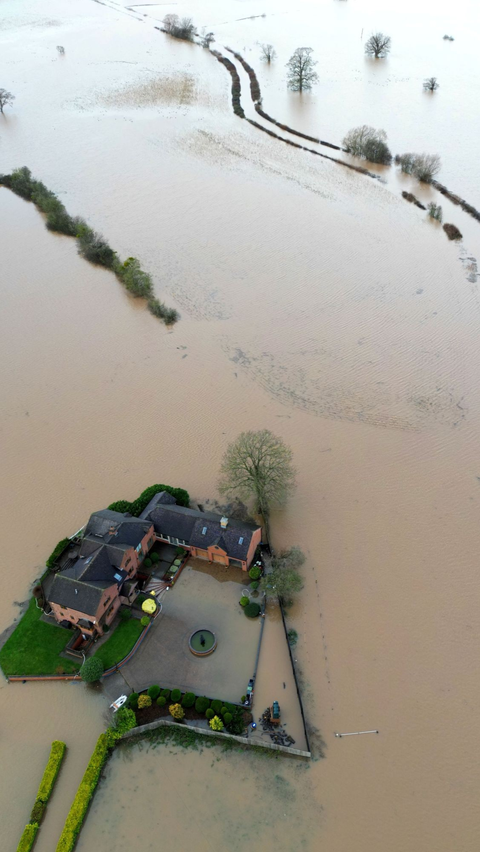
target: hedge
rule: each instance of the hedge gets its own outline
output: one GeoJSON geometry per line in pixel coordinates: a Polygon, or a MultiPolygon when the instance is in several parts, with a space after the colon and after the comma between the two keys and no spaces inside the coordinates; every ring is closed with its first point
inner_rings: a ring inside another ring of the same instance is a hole
{"type": "Polygon", "coordinates": [[[181,702],[183,707],[188,708],[192,707],[195,703],[196,698],[195,694],[191,692],[187,692],[183,697],[181,702]]]}
{"type": "Polygon", "coordinates": [[[180,702],[182,695],[181,691],[177,688],[171,691],[171,700],[174,704],[180,702]]]}
{"type": "Polygon", "coordinates": [[[56,560],[66,548],[70,542],[70,538],[65,538],[58,542],[58,543],[47,560],[46,563],[46,567],[50,569],[54,566],[56,560]]]}
{"type": "Polygon", "coordinates": [[[102,732],[98,740],[72,804],[55,852],[72,852],[83,823],[90,801],[94,793],[100,777],[101,772],[109,755],[108,738],[106,734],[102,732]]]}
{"type": "Polygon", "coordinates": [[[60,741],[54,741],[52,744],[49,759],[45,768],[43,775],[37,794],[37,800],[47,803],[52,793],[54,785],[66,751],[66,744],[60,741]]]}
{"type": "Polygon", "coordinates": [[[30,852],[34,844],[35,840],[39,827],[36,823],[26,825],[21,837],[20,841],[17,847],[17,852],[30,852]]]}
{"type": "Polygon", "coordinates": [[[189,508],[190,498],[188,492],[182,488],[178,488],[163,484],[151,485],[146,489],[132,502],[121,500],[114,502],[108,506],[108,509],[123,513],[128,512],[137,518],[148,504],[153,497],[159,492],[164,491],[170,494],[175,498],[178,505],[189,508]]]}

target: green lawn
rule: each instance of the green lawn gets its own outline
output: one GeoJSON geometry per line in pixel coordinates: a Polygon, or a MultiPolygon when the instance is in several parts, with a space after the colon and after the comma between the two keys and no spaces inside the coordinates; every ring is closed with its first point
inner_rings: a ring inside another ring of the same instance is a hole
{"type": "Polygon", "coordinates": [[[105,670],[119,662],[126,656],[133,647],[144,629],[138,619],[132,618],[126,621],[120,621],[117,627],[109,638],[98,650],[94,655],[102,660],[105,670]]]}
{"type": "Polygon", "coordinates": [[[0,652],[0,666],[6,675],[43,675],[76,672],[80,666],[75,662],[59,657],[59,653],[63,650],[73,633],[58,626],[40,621],[42,611],[38,609],[33,597],[27,610],[0,652]]]}

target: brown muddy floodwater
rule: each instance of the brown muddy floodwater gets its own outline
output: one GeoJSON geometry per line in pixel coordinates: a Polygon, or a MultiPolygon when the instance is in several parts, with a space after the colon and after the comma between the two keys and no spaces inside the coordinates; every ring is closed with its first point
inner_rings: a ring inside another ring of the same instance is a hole
{"type": "MultiPolygon", "coordinates": [[[[0,628],[9,626],[56,541],[79,528],[91,511],[161,481],[183,486],[199,501],[215,497],[218,466],[225,446],[243,429],[271,428],[294,449],[299,488],[285,511],[272,518],[275,545],[300,544],[306,553],[305,588],[288,619],[300,636],[296,650],[316,759],[309,765],[205,748],[201,753],[144,745],[115,753],[86,822],[77,849],[155,849],[161,844],[206,849],[354,852],[466,852],[478,848],[479,642],[480,461],[479,453],[480,302],[475,258],[480,254],[480,227],[457,208],[444,206],[465,237],[459,246],[398,195],[402,184],[389,171],[386,186],[281,144],[231,114],[229,75],[205,50],[169,40],[152,27],[169,7],[128,10],[119,4],[60,0],[6,0],[1,4],[2,84],[16,95],[15,106],[0,117],[0,171],[26,164],[77,214],[85,216],[123,256],[135,254],[153,275],[158,296],[180,309],[183,318],[170,332],[123,292],[113,276],[80,260],[72,241],[48,233],[33,206],[0,189],[1,290],[2,578],[0,628]],[[380,735],[336,739],[333,732],[379,729],[380,735]]],[[[302,3],[293,20],[285,3],[180,3],[202,26],[229,22],[224,40],[255,64],[255,41],[275,41],[280,57],[264,106],[280,119],[335,140],[361,119],[386,128],[396,147],[439,151],[446,165],[439,178],[479,207],[473,100],[479,71],[471,64],[476,3],[458,2],[446,18],[432,17],[422,63],[406,2],[395,16],[375,1],[302,3]],[[324,71],[335,54],[339,89],[333,73],[305,106],[285,93],[280,71],[294,39],[315,46],[324,71]],[[387,65],[366,67],[358,28],[388,30],[396,44],[387,65]],[[437,99],[422,113],[421,78],[434,73],[442,80],[437,99]],[[235,19],[266,12],[267,18],[235,23],[235,19]],[[338,54],[335,38],[343,31],[349,36],[338,54]],[[449,92],[448,77],[467,81],[449,92]],[[358,74],[348,97],[352,63],[358,74]]],[[[105,724],[105,699],[82,685],[0,685],[0,722],[2,849],[15,850],[53,737],[69,745],[67,760],[36,847],[39,852],[52,851],[96,737],[105,724]]],[[[271,641],[263,683],[284,665],[271,641]]],[[[415,3],[423,25],[436,3],[415,3]]]]}

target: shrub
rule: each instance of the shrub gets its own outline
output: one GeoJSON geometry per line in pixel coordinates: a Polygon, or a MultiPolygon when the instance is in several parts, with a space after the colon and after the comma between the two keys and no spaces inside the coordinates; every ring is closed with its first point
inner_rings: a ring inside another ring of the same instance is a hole
{"type": "Polygon", "coordinates": [[[99,736],[96,745],[74,799],[56,848],[56,852],[72,852],[91,799],[95,791],[100,775],[109,753],[109,737],[104,733],[99,736]]]}
{"type": "Polygon", "coordinates": [[[136,717],[134,711],[126,707],[121,707],[116,713],[114,717],[113,726],[114,730],[118,734],[118,738],[136,726],[136,717]]]}
{"type": "Polygon", "coordinates": [[[246,616],[250,618],[254,618],[258,617],[261,608],[257,603],[251,602],[245,607],[244,611],[246,616]]]}
{"type": "Polygon", "coordinates": [[[36,823],[40,825],[46,809],[46,803],[39,799],[37,799],[32,809],[30,817],[30,823],[36,823]]]}
{"type": "Polygon", "coordinates": [[[462,234],[456,226],[452,224],[447,223],[442,226],[447,235],[450,240],[457,240],[462,239],[462,234]]]}
{"type": "Polygon", "coordinates": [[[83,681],[89,683],[98,681],[102,677],[104,670],[104,666],[102,661],[98,656],[93,656],[84,662],[80,669],[80,675],[83,681]]]}
{"type": "Polygon", "coordinates": [[[151,277],[141,269],[140,262],[135,257],[130,257],[122,264],[117,262],[114,267],[114,271],[117,277],[131,294],[136,297],[150,298],[153,288],[151,277]]]}
{"type": "Polygon", "coordinates": [[[148,707],[152,705],[152,699],[148,694],[144,693],[139,695],[138,702],[138,709],[143,709],[148,707]]]}
{"type": "Polygon", "coordinates": [[[178,689],[173,689],[171,692],[171,699],[174,704],[180,702],[182,695],[181,691],[178,689]]]}
{"type": "Polygon", "coordinates": [[[74,220],[77,240],[77,246],[79,254],[92,263],[103,266],[109,269],[113,268],[116,258],[116,254],[101,235],[94,231],[83,219],[78,218],[74,220]]]}
{"type": "Polygon", "coordinates": [[[192,707],[195,703],[196,697],[193,692],[188,692],[183,696],[181,704],[182,703],[183,708],[188,708],[192,707]]]}
{"type": "Polygon", "coordinates": [[[224,723],[223,723],[222,719],[215,715],[214,717],[209,720],[209,725],[212,730],[217,731],[222,731],[224,727],[224,723]]]}
{"type": "Polygon", "coordinates": [[[343,144],[346,151],[352,155],[362,157],[372,162],[388,165],[392,162],[392,155],[386,143],[387,136],[384,130],[377,130],[367,125],[363,125],[349,131],[343,140],[343,144]]]}
{"type": "MultiPolygon", "coordinates": [[[[37,794],[37,800],[41,800],[43,803],[47,803],[50,797],[66,751],[66,744],[60,741],[54,741],[52,744],[49,758],[43,774],[37,794]]],[[[31,819],[32,822],[39,822],[39,820],[31,819]]]]}
{"type": "Polygon", "coordinates": [[[246,697],[247,696],[243,695],[241,697],[241,702],[244,703],[246,701],[246,697]]]}
{"type": "Polygon", "coordinates": [[[160,695],[156,700],[157,705],[160,706],[165,706],[167,701],[167,700],[164,695],[160,695]]]}
{"type": "Polygon", "coordinates": [[[246,607],[249,602],[249,600],[248,596],[242,595],[239,602],[242,607],[246,607]]]}
{"type": "Polygon", "coordinates": [[[133,709],[137,709],[138,705],[139,694],[136,692],[132,692],[128,698],[126,703],[128,707],[133,709]]]}
{"type": "Polygon", "coordinates": [[[259,585],[259,581],[254,581],[250,584],[251,586],[252,591],[256,591],[258,589],[259,585]]]}
{"type": "Polygon", "coordinates": [[[214,715],[215,715],[213,710],[211,708],[207,708],[205,712],[205,715],[208,720],[209,720],[213,719],[214,715]]]}
{"type": "Polygon", "coordinates": [[[222,703],[219,699],[213,699],[211,703],[211,707],[213,710],[215,714],[217,714],[221,713],[222,703]]]}
{"type": "Polygon", "coordinates": [[[32,196],[32,200],[42,211],[46,216],[46,226],[49,230],[67,235],[72,237],[76,236],[76,226],[75,221],[68,213],[61,201],[51,192],[47,191],[48,194],[41,194],[34,192],[32,196]]]}
{"type": "Polygon", "coordinates": [[[402,172],[413,175],[422,182],[430,183],[441,167],[440,157],[436,155],[407,153],[395,156],[395,163],[401,167],[402,172]]]}
{"type": "Polygon", "coordinates": [[[157,563],[160,561],[160,555],[156,552],[152,552],[150,555],[150,556],[152,563],[156,564],[157,563]]]}
{"type": "Polygon", "coordinates": [[[428,206],[428,213],[429,217],[441,223],[443,218],[443,213],[441,205],[438,205],[432,202],[428,206]]]}
{"type": "Polygon", "coordinates": [[[169,689],[164,689],[161,691],[161,695],[167,700],[170,698],[170,694],[171,694],[169,689]]]}
{"type": "Polygon", "coordinates": [[[240,735],[244,734],[245,728],[245,724],[243,716],[243,712],[240,708],[236,708],[232,716],[232,720],[227,724],[226,722],[226,727],[229,733],[236,735],[240,735]]]}
{"type": "Polygon", "coordinates": [[[149,625],[150,621],[150,619],[148,615],[144,615],[140,620],[141,625],[145,628],[149,625]]]}
{"type": "Polygon", "coordinates": [[[205,697],[198,697],[195,702],[195,708],[198,713],[205,713],[210,706],[210,700],[205,697]]]}
{"type": "Polygon", "coordinates": [[[228,712],[226,706],[222,706],[221,711],[222,718],[228,712]]]}
{"type": "Polygon", "coordinates": [[[290,646],[294,646],[297,642],[298,638],[298,634],[296,630],[292,629],[289,629],[287,635],[288,641],[290,645],[290,646]]]}
{"type": "Polygon", "coordinates": [[[151,558],[147,557],[146,557],[143,562],[143,565],[146,567],[152,567],[152,563],[153,565],[151,558]]]}
{"type": "Polygon", "coordinates": [[[132,612],[128,607],[121,609],[119,615],[121,620],[126,621],[132,618],[132,612]]]}
{"type": "Polygon", "coordinates": [[[9,177],[9,188],[18,195],[27,200],[31,200],[36,183],[32,177],[31,172],[27,167],[21,167],[14,170],[9,177]]]}
{"type": "Polygon", "coordinates": [[[169,706],[169,712],[172,717],[177,720],[181,720],[185,717],[185,712],[183,708],[178,702],[169,706]]]}
{"type": "Polygon", "coordinates": [[[160,686],[156,685],[153,685],[148,688],[147,693],[153,701],[157,699],[157,698],[160,694],[161,690],[160,686]]]}
{"type": "Polygon", "coordinates": [[[249,577],[253,580],[257,580],[260,578],[261,574],[261,570],[259,566],[253,565],[250,569],[248,573],[249,573],[249,577]]]}
{"type": "Polygon", "coordinates": [[[47,560],[46,561],[46,568],[53,568],[57,559],[63,552],[70,543],[70,538],[64,538],[58,543],[47,560]]]}
{"type": "Polygon", "coordinates": [[[147,304],[148,309],[154,316],[163,320],[167,325],[172,324],[178,321],[180,315],[176,309],[167,307],[164,303],[160,302],[157,298],[151,297],[147,304]]]}
{"type": "Polygon", "coordinates": [[[226,712],[223,717],[225,725],[227,725],[231,723],[233,718],[233,715],[231,714],[232,713],[226,712]]]}
{"type": "Polygon", "coordinates": [[[103,633],[108,633],[110,629],[110,625],[106,623],[103,626],[103,633]]]}
{"type": "Polygon", "coordinates": [[[40,826],[36,823],[26,824],[19,843],[17,847],[17,852],[29,852],[33,847],[36,835],[40,826]]]}
{"type": "Polygon", "coordinates": [[[132,504],[128,501],[123,500],[119,500],[109,505],[108,508],[109,510],[118,512],[123,514],[130,511],[132,504]]]}

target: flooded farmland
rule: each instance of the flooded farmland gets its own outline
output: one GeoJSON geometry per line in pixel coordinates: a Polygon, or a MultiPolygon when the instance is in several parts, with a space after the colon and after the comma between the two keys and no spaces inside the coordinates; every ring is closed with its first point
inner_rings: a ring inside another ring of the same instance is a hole
{"type": "MultiPolygon", "coordinates": [[[[229,74],[205,49],[171,40],[153,28],[173,6],[130,7],[86,0],[4,0],[0,5],[2,84],[17,97],[0,121],[0,172],[26,165],[121,253],[138,257],[154,279],[157,296],[180,310],[182,320],[169,331],[123,291],[113,275],[83,262],[70,239],[50,234],[34,207],[0,187],[2,266],[0,362],[3,506],[0,629],[8,628],[56,541],[81,527],[89,513],[117,499],[131,499],[153,481],[180,485],[199,501],[214,498],[223,449],[241,430],[269,428],[292,446],[298,474],[298,490],[285,511],[271,518],[275,546],[300,544],[306,553],[305,588],[288,617],[300,638],[296,649],[315,758],[309,765],[208,748],[198,752],[151,744],[122,749],[111,759],[78,842],[79,852],[98,844],[122,852],[136,843],[155,850],[160,839],[204,849],[312,850],[378,852],[473,850],[478,844],[478,574],[480,479],[477,445],[480,420],[478,331],[480,312],[476,260],[480,255],[480,225],[443,198],[444,213],[465,234],[461,244],[449,243],[443,231],[400,197],[405,187],[427,201],[437,196],[390,169],[379,182],[280,143],[232,115],[229,74]],[[336,739],[333,732],[378,729],[379,736],[336,739]]],[[[386,13],[376,0],[300,2],[293,13],[284,1],[197,2],[174,7],[215,32],[218,46],[239,49],[258,72],[266,109],[280,121],[338,144],[348,128],[364,122],[385,128],[394,151],[425,150],[442,155],[441,182],[480,208],[475,101],[478,83],[474,36],[479,8],[465,0],[444,14],[429,0],[386,13]],[[315,48],[320,84],[301,100],[285,89],[284,64],[299,43],[315,48]],[[377,27],[392,35],[392,53],[383,65],[367,62],[360,33],[377,27]],[[279,60],[269,69],[258,61],[258,42],[274,42],[279,60]],[[420,86],[428,75],[437,74],[442,88],[429,100],[420,86]]],[[[35,850],[52,852],[97,734],[103,729],[106,703],[100,693],[80,685],[0,684],[0,808],[5,849],[16,849],[53,738],[65,739],[70,751],[35,850]]],[[[254,116],[244,73],[240,68],[244,111],[254,116]]],[[[284,664],[268,645],[272,671],[284,664]]]]}

